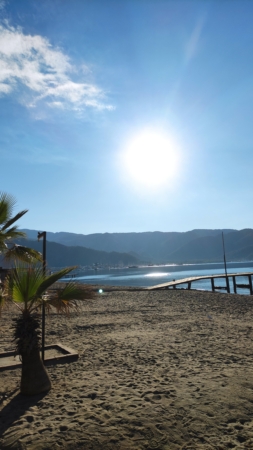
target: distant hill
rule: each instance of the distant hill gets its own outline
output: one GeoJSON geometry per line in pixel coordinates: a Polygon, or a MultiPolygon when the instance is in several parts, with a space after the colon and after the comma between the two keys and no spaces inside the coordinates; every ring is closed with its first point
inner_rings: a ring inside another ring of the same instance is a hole
{"type": "MultiPolygon", "coordinates": [[[[214,236],[205,236],[194,239],[187,243],[183,246],[172,252],[170,256],[173,260],[178,261],[182,260],[189,262],[213,262],[223,260],[223,252],[221,234],[214,236]]],[[[253,230],[249,229],[247,230],[235,231],[226,233],[224,239],[225,243],[226,257],[227,261],[253,260],[253,230]]]]}
{"type": "MultiPolygon", "coordinates": [[[[192,240],[207,236],[221,236],[221,232],[227,233],[235,230],[205,230],[199,229],[186,232],[161,232],[157,231],[153,232],[129,233],[99,233],[86,235],[64,232],[59,232],[53,233],[47,231],[47,240],[63,244],[69,246],[82,246],[96,250],[108,252],[116,251],[117,252],[133,252],[140,258],[144,260],[152,259],[160,260],[161,258],[165,261],[170,253],[177,250],[192,240]]],[[[29,239],[37,239],[37,235],[38,231],[32,230],[24,229],[29,239]]]]}
{"type": "MultiPolygon", "coordinates": [[[[96,263],[103,264],[120,265],[118,264],[127,265],[137,265],[140,261],[132,255],[126,253],[110,252],[99,251],[78,246],[74,246],[72,247],[54,242],[47,241],[46,252],[47,262],[49,267],[60,267],[72,265],[91,265],[96,263]]],[[[40,241],[29,239],[22,239],[15,241],[18,243],[42,252],[42,242],[40,241]]]]}
{"type": "MultiPolygon", "coordinates": [[[[109,258],[108,253],[116,252],[120,254],[125,254],[124,258],[120,256],[116,256],[129,262],[126,264],[136,264],[138,260],[142,262],[151,263],[179,263],[214,262],[223,261],[223,253],[221,232],[224,232],[227,261],[253,260],[253,229],[247,229],[238,231],[230,229],[220,230],[196,229],[188,232],[159,232],[127,233],[100,233],[87,235],[63,232],[53,233],[47,231],[47,240],[50,242],[55,242],[71,248],[85,248],[86,253],[90,250],[102,252],[107,252],[101,260],[109,258]],[[134,258],[130,263],[130,257],[134,258]]],[[[33,239],[37,239],[37,231],[24,229],[28,237],[33,239]]],[[[73,254],[79,254],[80,250],[73,250],[73,254]]]]}

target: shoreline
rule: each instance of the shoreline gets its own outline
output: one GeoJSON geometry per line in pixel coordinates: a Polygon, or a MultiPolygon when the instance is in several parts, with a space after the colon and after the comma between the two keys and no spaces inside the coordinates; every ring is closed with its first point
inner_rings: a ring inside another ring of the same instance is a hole
{"type": "MultiPolygon", "coordinates": [[[[81,272],[72,278],[63,281],[73,281],[82,284],[107,286],[107,290],[112,286],[118,286],[118,290],[126,289],[129,287],[137,289],[151,288],[157,285],[169,283],[175,281],[180,282],[181,279],[200,278],[198,281],[192,281],[192,287],[197,290],[201,290],[212,291],[212,286],[211,277],[215,275],[225,277],[226,273],[222,263],[217,269],[217,265],[200,265],[174,266],[170,268],[165,266],[155,267],[140,267],[132,269],[110,270],[104,270],[98,271],[95,275],[88,272],[81,272]],[[208,278],[210,275],[210,281],[208,278]]],[[[230,291],[233,292],[236,283],[238,288],[237,292],[241,295],[247,295],[251,292],[248,286],[248,275],[253,275],[252,269],[250,263],[244,264],[232,265],[227,265],[227,273],[229,280],[230,291]],[[241,276],[244,272],[245,277],[241,276]]],[[[224,288],[222,286],[218,292],[223,292],[224,288]]],[[[223,279],[221,286],[226,285],[226,283],[223,279]]]]}
{"type": "MultiPolygon", "coordinates": [[[[0,448],[18,450],[74,449],[137,450],[151,449],[168,450],[253,448],[253,423],[252,414],[253,392],[253,308],[252,297],[244,295],[180,290],[153,291],[137,290],[111,290],[84,305],[79,313],[71,313],[68,318],[54,314],[46,317],[46,344],[59,342],[76,350],[79,355],[78,361],[47,367],[54,387],[44,396],[24,397],[19,394],[20,369],[7,370],[0,373],[0,448]]],[[[13,311],[4,310],[1,320],[0,351],[12,348],[10,322],[13,311]]]]}

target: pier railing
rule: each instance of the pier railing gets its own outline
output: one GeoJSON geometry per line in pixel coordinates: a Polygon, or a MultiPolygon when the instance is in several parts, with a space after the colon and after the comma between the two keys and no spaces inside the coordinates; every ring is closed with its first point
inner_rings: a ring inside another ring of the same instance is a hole
{"type": "Polygon", "coordinates": [[[218,290],[224,290],[228,293],[230,293],[230,289],[229,278],[232,278],[232,282],[234,293],[237,293],[237,289],[249,289],[250,295],[253,295],[252,283],[252,279],[253,273],[251,272],[244,273],[232,273],[215,275],[199,276],[181,279],[176,281],[176,280],[169,282],[153,286],[146,288],[148,290],[177,289],[178,286],[186,284],[188,286],[184,289],[193,289],[192,285],[193,281],[194,283],[201,280],[206,280],[210,279],[211,285],[211,290],[214,292],[218,290]],[[225,279],[225,285],[216,285],[214,281],[218,279],[225,279]],[[238,283],[238,278],[245,277],[248,279],[248,283],[238,283]]]}

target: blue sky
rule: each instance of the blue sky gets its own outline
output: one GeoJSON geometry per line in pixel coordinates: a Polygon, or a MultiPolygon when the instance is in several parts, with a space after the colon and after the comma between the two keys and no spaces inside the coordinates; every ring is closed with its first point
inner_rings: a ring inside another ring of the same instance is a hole
{"type": "Polygon", "coordinates": [[[0,124],[1,190],[13,194],[17,200],[17,210],[30,209],[20,222],[22,228],[51,231],[66,231],[87,234],[99,232],[185,231],[197,228],[253,228],[252,196],[253,188],[253,56],[253,2],[228,0],[218,1],[120,0],[42,0],[0,0],[0,124]]]}

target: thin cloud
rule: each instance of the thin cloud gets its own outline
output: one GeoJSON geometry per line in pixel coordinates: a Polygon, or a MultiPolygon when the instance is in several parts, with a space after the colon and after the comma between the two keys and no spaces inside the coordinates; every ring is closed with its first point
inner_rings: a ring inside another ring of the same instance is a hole
{"type": "Polygon", "coordinates": [[[194,57],[196,53],[198,48],[201,35],[205,22],[206,16],[202,16],[198,21],[195,27],[194,28],[192,33],[188,41],[187,41],[185,53],[186,53],[186,63],[187,63],[194,57]]]}
{"type": "MultiPolygon", "coordinates": [[[[79,111],[89,107],[98,110],[113,109],[112,105],[107,104],[105,100],[105,94],[101,88],[89,82],[77,81],[72,77],[77,73],[77,68],[71,64],[70,59],[61,50],[54,48],[46,38],[38,35],[37,36],[25,35],[21,28],[15,28],[6,24],[0,26],[0,95],[9,95],[14,92],[19,95],[19,101],[29,107],[35,107],[42,101],[51,108],[72,109],[79,111]]],[[[84,68],[87,67],[83,65],[80,69],[80,72],[84,78],[84,68]]]]}

